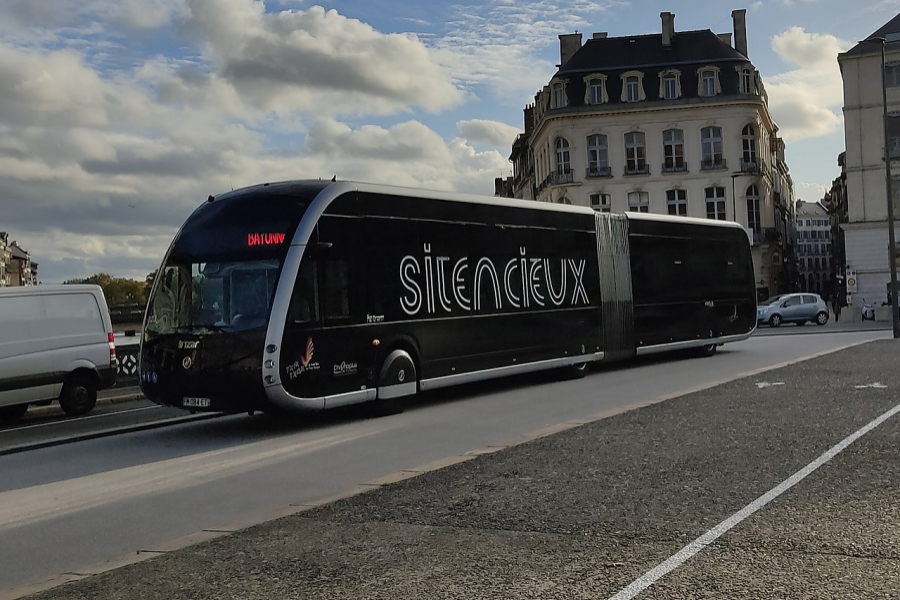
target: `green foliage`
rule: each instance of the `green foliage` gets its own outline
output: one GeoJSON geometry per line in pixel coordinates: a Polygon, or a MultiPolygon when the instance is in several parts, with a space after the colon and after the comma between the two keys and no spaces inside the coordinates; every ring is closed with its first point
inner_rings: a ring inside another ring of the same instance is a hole
{"type": "Polygon", "coordinates": [[[149,288],[145,282],[123,278],[115,278],[105,273],[99,273],[84,279],[73,279],[63,282],[67,284],[94,284],[101,287],[110,307],[139,304],[146,304],[149,288]]]}

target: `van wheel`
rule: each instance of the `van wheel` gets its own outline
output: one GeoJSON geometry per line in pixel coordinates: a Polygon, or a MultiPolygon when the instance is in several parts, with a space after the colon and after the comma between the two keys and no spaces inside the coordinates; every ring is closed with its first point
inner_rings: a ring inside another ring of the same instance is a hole
{"type": "Polygon", "coordinates": [[[414,360],[405,350],[395,349],[388,354],[381,366],[377,392],[377,398],[373,403],[373,411],[376,416],[384,416],[396,414],[403,412],[401,397],[417,393],[417,374],[414,360]]]}
{"type": "Polygon", "coordinates": [[[16,405],[0,407],[0,423],[10,423],[16,421],[26,414],[29,404],[22,404],[20,405],[16,405]]]}
{"type": "Polygon", "coordinates": [[[88,376],[81,374],[73,374],[66,382],[63,387],[59,400],[60,406],[65,413],[70,416],[77,416],[87,414],[93,409],[96,404],[97,398],[97,392],[96,385],[88,376]]]}

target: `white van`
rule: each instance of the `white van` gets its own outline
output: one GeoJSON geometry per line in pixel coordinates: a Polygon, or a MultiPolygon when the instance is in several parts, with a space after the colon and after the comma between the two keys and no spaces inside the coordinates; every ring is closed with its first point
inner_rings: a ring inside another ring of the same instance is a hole
{"type": "Polygon", "coordinates": [[[61,408],[69,415],[80,415],[90,412],[96,404],[97,390],[115,385],[117,365],[113,332],[107,304],[101,288],[95,285],[38,285],[40,286],[0,288],[0,421],[14,420],[24,415],[30,404],[48,404],[58,398],[61,408]]]}

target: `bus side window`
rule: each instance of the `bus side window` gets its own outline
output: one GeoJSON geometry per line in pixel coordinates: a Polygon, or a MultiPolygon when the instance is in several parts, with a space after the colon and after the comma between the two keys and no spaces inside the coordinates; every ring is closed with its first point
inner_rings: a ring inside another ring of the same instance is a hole
{"type": "Polygon", "coordinates": [[[349,319],[350,315],[349,282],[349,270],[347,261],[327,258],[320,261],[323,274],[323,300],[325,321],[349,319]]]}
{"type": "Polygon", "coordinates": [[[319,321],[319,309],[317,275],[317,260],[310,258],[304,258],[298,273],[289,309],[289,321],[296,323],[314,323],[319,321]]]}

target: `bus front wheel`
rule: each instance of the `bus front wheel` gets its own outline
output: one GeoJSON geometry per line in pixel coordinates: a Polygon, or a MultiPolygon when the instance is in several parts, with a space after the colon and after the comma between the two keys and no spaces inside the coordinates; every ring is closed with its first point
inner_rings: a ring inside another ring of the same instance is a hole
{"type": "Polygon", "coordinates": [[[377,391],[377,398],[375,402],[375,410],[377,415],[387,415],[400,413],[403,409],[400,399],[404,396],[414,395],[417,391],[418,386],[415,362],[412,357],[405,349],[394,349],[387,355],[381,366],[377,391]]]}

